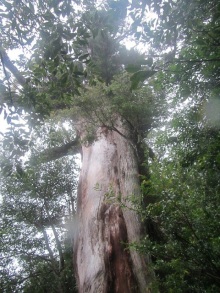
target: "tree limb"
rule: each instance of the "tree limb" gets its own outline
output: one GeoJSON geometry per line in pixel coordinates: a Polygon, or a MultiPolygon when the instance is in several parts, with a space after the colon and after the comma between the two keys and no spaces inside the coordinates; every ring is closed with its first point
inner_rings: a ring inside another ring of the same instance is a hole
{"type": "Polygon", "coordinates": [[[54,225],[53,226],[53,221],[51,221],[51,214],[50,216],[48,205],[46,200],[44,200],[45,210],[46,208],[46,213],[48,217],[50,223],[50,227],[51,227],[53,232],[56,244],[58,252],[59,252],[59,267],[60,273],[64,268],[65,266],[63,252],[61,243],[59,239],[58,234],[54,225]]]}
{"type": "Polygon", "coordinates": [[[81,149],[80,144],[78,137],[76,137],[76,139],[61,146],[47,149],[44,150],[40,153],[39,154],[32,157],[31,161],[39,160],[44,163],[52,161],[63,157],[69,155],[80,153],[81,149]]]}
{"type": "Polygon", "coordinates": [[[0,53],[2,62],[7,69],[13,74],[19,84],[24,87],[25,86],[27,82],[23,75],[21,73],[9,58],[6,52],[2,47],[0,44],[0,53]]]}

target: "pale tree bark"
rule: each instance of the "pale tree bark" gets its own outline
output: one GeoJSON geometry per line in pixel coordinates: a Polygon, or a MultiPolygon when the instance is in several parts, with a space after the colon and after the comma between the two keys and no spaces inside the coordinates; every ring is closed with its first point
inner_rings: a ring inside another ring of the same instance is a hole
{"type": "MultiPolygon", "coordinates": [[[[126,244],[139,241],[141,236],[141,224],[138,216],[127,200],[130,196],[140,197],[140,185],[138,173],[137,154],[134,144],[131,139],[131,134],[128,128],[119,121],[114,126],[114,131],[104,127],[100,127],[97,132],[98,138],[93,144],[87,147],[82,145],[83,161],[78,190],[78,204],[77,211],[78,215],[77,220],[78,227],[75,237],[74,251],[79,293],[147,293],[151,292],[151,284],[154,278],[153,273],[151,272],[149,259],[138,254],[135,250],[127,249],[126,244]],[[122,208],[116,199],[111,203],[109,196],[120,197],[122,202],[131,208],[122,208]]],[[[70,149],[74,153],[79,151],[78,139],[61,147],[57,147],[49,151],[43,151],[41,158],[42,161],[50,161],[68,154],[70,149]]],[[[2,61],[7,68],[11,71],[21,85],[25,87],[26,81],[24,78],[14,66],[3,49],[0,46],[0,53],[2,61]]],[[[85,136],[82,130],[81,136],[85,136]]],[[[81,137],[82,141],[85,139],[81,137]]]]}
{"type": "Polygon", "coordinates": [[[140,189],[136,151],[129,140],[124,137],[129,136],[129,132],[119,121],[116,126],[119,132],[108,130],[104,127],[98,129],[98,140],[88,147],[82,146],[83,159],[78,191],[78,231],[75,241],[75,259],[79,293],[108,293],[151,292],[150,287],[152,276],[149,260],[140,255],[134,250],[126,249],[126,244],[141,240],[141,226],[139,218],[134,210],[127,208],[122,208],[115,198],[112,202],[110,195],[114,197],[121,197],[121,201],[131,206],[127,200],[130,196],[140,197],[140,189]],[[120,131],[124,136],[120,135],[120,131]]]}

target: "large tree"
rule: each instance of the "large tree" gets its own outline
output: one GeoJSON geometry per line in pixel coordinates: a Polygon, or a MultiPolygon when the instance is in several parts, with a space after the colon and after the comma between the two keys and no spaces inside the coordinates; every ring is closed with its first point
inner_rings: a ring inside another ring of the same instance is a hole
{"type": "Polygon", "coordinates": [[[123,73],[123,64],[129,63],[120,61],[120,52],[116,27],[125,15],[127,1],[117,2],[110,2],[107,13],[106,9],[98,10],[88,4],[90,11],[80,17],[81,9],[71,5],[69,1],[51,1],[46,3],[39,1],[34,5],[24,1],[4,1],[1,13],[3,20],[1,24],[2,34],[2,41],[0,49],[4,77],[1,81],[2,92],[9,101],[9,114],[2,104],[5,117],[12,126],[3,145],[9,154],[10,163],[2,166],[9,176],[14,169],[19,173],[26,172],[20,157],[27,149],[29,133],[16,125],[17,115],[26,115],[31,128],[40,122],[48,115],[69,107],[70,111],[63,112],[72,119],[76,134],[74,139],[67,141],[62,145],[56,145],[49,149],[42,150],[41,154],[35,157],[35,162],[50,161],[72,152],[79,152],[79,144],[82,151],[82,166],[78,189],[77,217],[76,221],[77,229],[74,236],[74,252],[79,292],[150,292],[153,280],[149,256],[143,257],[127,245],[133,242],[139,242],[142,229],[139,216],[132,207],[131,198],[141,201],[140,181],[141,163],[148,150],[143,141],[153,124],[154,118],[160,115],[158,108],[160,97],[152,98],[157,95],[145,85],[137,91],[132,92],[128,74],[123,73]],[[32,50],[31,59],[27,62],[23,54],[15,66],[8,56],[7,50],[14,49],[32,50]],[[12,73],[10,77],[8,70],[12,73]]]}
{"type": "MultiPolygon", "coordinates": [[[[9,105],[8,110],[3,103],[0,108],[12,129],[5,134],[3,146],[9,159],[3,165],[4,172],[9,175],[14,171],[21,175],[24,170],[21,157],[28,149],[30,132],[18,125],[18,116],[25,115],[30,127],[35,127],[50,115],[56,118],[61,111],[71,121],[74,132],[72,138],[65,139],[63,144],[56,143],[32,157],[32,162],[48,162],[65,155],[82,152],[82,167],[79,183],[74,254],[79,292],[146,292],[156,287],[148,251],[152,253],[159,285],[162,291],[177,290],[179,284],[187,292],[191,290],[215,290],[218,286],[218,263],[213,259],[218,256],[218,236],[208,217],[214,204],[218,205],[219,127],[219,76],[220,53],[219,48],[219,1],[129,1],[116,1],[107,1],[103,4],[89,1],[40,1],[33,5],[27,1],[2,1],[0,26],[2,37],[0,48],[2,67],[1,85],[2,101],[9,105]],[[169,99],[169,105],[173,107],[169,120],[179,106],[187,108],[188,112],[174,120],[172,130],[168,130],[172,146],[162,145],[166,152],[154,174],[166,173],[159,184],[155,174],[150,181],[147,158],[156,159],[146,144],[146,136],[161,116],[164,93],[169,99]],[[127,244],[139,242],[143,226],[133,203],[148,207],[141,212],[148,215],[145,224],[149,236],[143,246],[146,257],[141,256],[127,244]],[[127,50],[118,42],[124,37],[132,35],[149,48],[143,55],[127,50]],[[21,48],[30,58],[21,55],[19,60],[9,59],[10,50],[21,48]],[[189,272],[203,278],[198,288],[192,278],[188,276],[189,272]],[[204,233],[203,226],[212,228],[212,233],[204,233]],[[192,204],[193,209],[186,214],[186,206],[189,210],[192,204]],[[128,11],[129,22],[124,20],[128,11]],[[181,185],[176,184],[175,178],[181,181],[181,185]],[[186,247],[185,262],[182,255],[186,247]],[[190,192],[185,191],[190,185],[190,192]],[[195,200],[200,193],[200,200],[195,200]],[[159,255],[163,249],[164,255],[159,255]]],[[[218,217],[214,214],[212,223],[217,223],[218,217]]]]}

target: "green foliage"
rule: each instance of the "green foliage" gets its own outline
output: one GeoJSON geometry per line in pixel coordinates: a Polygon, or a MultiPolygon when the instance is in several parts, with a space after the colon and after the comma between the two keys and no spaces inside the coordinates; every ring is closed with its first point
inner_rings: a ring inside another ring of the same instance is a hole
{"type": "MultiPolygon", "coordinates": [[[[74,291],[75,283],[72,260],[72,241],[73,235],[68,229],[68,223],[71,222],[74,227],[74,220],[77,178],[78,174],[74,157],[71,159],[61,159],[54,162],[39,164],[37,160],[26,162],[24,159],[20,160],[20,165],[11,166],[10,173],[5,172],[6,163],[11,163],[10,152],[4,152],[4,159],[3,172],[1,175],[1,202],[0,206],[1,212],[0,224],[1,238],[1,256],[0,260],[1,276],[0,288],[2,292],[45,292],[46,289],[52,292],[67,292],[74,291]]],[[[59,133],[59,127],[56,125],[57,132],[55,136],[55,130],[47,124],[39,130],[35,147],[30,149],[33,157],[38,153],[42,143],[42,138],[44,138],[44,147],[47,145],[53,146],[56,135],[56,141],[65,140],[65,133],[59,133]],[[41,132],[41,141],[39,138],[41,132]]],[[[36,130],[34,135],[32,131],[32,140],[36,139],[36,130]]],[[[28,154],[25,152],[26,160],[28,154]]]]}
{"type": "Polygon", "coordinates": [[[188,108],[176,113],[166,130],[157,135],[154,144],[155,153],[163,157],[158,161],[152,162],[150,166],[150,179],[142,180],[142,191],[147,203],[147,208],[140,208],[141,215],[146,227],[147,234],[138,249],[144,253],[151,253],[154,269],[157,276],[158,286],[162,292],[219,292],[220,284],[219,276],[220,268],[219,258],[220,254],[219,244],[220,214],[219,206],[220,201],[219,152],[219,130],[210,128],[208,124],[201,122],[197,106],[188,106],[188,108]]]}
{"type": "Polygon", "coordinates": [[[148,86],[144,86],[134,91],[129,90],[131,86],[130,77],[127,73],[122,73],[115,76],[110,85],[107,86],[102,83],[97,81],[95,86],[85,88],[82,92],[80,96],[75,98],[75,102],[77,107],[77,115],[85,120],[85,130],[89,136],[94,137],[95,131],[99,126],[104,126],[111,130],[117,130],[115,123],[119,117],[126,126],[128,122],[128,126],[133,130],[134,137],[130,138],[136,142],[139,136],[140,141],[146,136],[150,129],[158,123],[159,117],[165,116],[166,109],[164,105],[165,103],[163,96],[155,93],[153,94],[151,90],[148,86]]]}
{"type": "MultiPolygon", "coordinates": [[[[20,121],[22,116],[25,123],[36,127],[46,116],[64,113],[85,126],[85,138],[82,143],[92,143],[96,138],[97,128],[101,126],[117,132],[115,122],[119,119],[133,131],[132,141],[136,147],[147,153],[143,145],[151,129],[169,120],[167,125],[152,135],[156,157],[153,162],[145,154],[139,158],[144,162],[141,174],[143,199],[142,205],[138,208],[146,226],[147,233],[142,243],[132,245],[144,253],[151,254],[158,285],[162,292],[218,292],[220,288],[219,239],[220,158],[219,109],[219,82],[220,48],[219,38],[220,6],[218,1],[179,1],[163,0],[135,1],[107,1],[98,8],[96,1],[51,1],[36,1],[34,5],[28,1],[3,1],[0,8],[1,60],[4,66],[3,52],[18,48],[23,49],[23,54],[15,63],[26,83],[21,87],[8,72],[3,72],[0,82],[2,101],[15,105],[9,108],[2,104],[0,110],[11,127],[5,134],[3,145],[4,153],[1,166],[5,176],[2,181],[1,226],[2,247],[1,270],[1,291],[8,292],[23,290],[27,292],[68,292],[74,289],[71,261],[72,255],[68,245],[60,240],[60,246],[54,237],[53,241],[46,236],[49,228],[54,227],[60,238],[65,230],[61,225],[69,204],[68,197],[69,191],[75,188],[75,179],[69,174],[74,174],[69,160],[41,165],[24,165],[23,157],[30,148],[34,155],[49,147],[57,147],[75,137],[75,132],[70,133],[55,126],[49,130],[44,126],[48,133],[43,138],[44,144],[35,151],[30,137],[31,133],[20,121]],[[119,42],[126,33],[129,37],[133,36],[149,48],[142,55],[134,50],[127,50],[119,42]],[[126,30],[126,10],[132,20],[130,31],[126,30]],[[65,266],[60,271],[58,263],[61,249],[65,266]],[[170,107],[168,119],[164,119],[167,99],[170,107]],[[15,259],[19,261],[21,268],[17,267],[15,259]],[[24,55],[31,50],[30,58],[24,55]],[[79,10],[77,4],[83,4],[79,10]]],[[[36,135],[36,145],[42,128],[36,135]]]]}
{"type": "MultiPolygon", "coordinates": [[[[142,183],[142,189],[143,195],[146,199],[147,207],[139,209],[147,230],[147,235],[138,249],[144,253],[150,253],[161,292],[218,292],[220,288],[219,239],[219,182],[219,70],[220,54],[218,37],[219,33],[219,1],[202,1],[143,1],[139,2],[133,1],[130,7],[130,15],[133,20],[131,28],[135,36],[141,42],[150,44],[148,56],[153,58],[153,62],[148,69],[157,71],[152,81],[156,89],[163,91],[169,99],[170,111],[170,116],[163,129],[158,129],[153,136],[154,150],[158,159],[150,164],[150,180],[147,174],[142,183]],[[149,11],[154,13],[149,15],[149,11]]],[[[143,64],[134,75],[136,84],[143,80],[142,75],[138,76],[138,71],[143,69],[143,64]]]]}
{"type": "Polygon", "coordinates": [[[156,203],[149,205],[146,210],[146,216],[150,217],[151,221],[158,228],[157,234],[149,235],[143,242],[145,249],[151,253],[154,263],[155,271],[158,277],[159,286],[163,292],[215,292],[219,290],[219,271],[220,267],[219,260],[219,212],[219,183],[208,187],[203,174],[199,174],[197,169],[183,170],[174,164],[167,163],[167,166],[157,166],[152,169],[152,173],[151,182],[152,186],[150,192],[157,198],[156,203]]]}
{"type": "Polygon", "coordinates": [[[69,106],[72,100],[73,94],[78,94],[78,90],[83,74],[83,70],[78,66],[77,62],[79,56],[75,50],[76,45],[82,42],[86,45],[87,43],[88,34],[79,21],[79,13],[75,13],[77,6],[77,1],[54,1],[45,2],[43,1],[36,1],[34,5],[26,1],[3,1],[0,12],[2,17],[0,28],[2,38],[0,46],[1,56],[1,62],[7,67],[6,61],[2,57],[5,51],[17,49],[22,50],[21,62],[17,61],[16,69],[18,73],[25,81],[21,88],[17,86],[10,74],[5,73],[5,78],[1,82],[3,92],[7,89],[11,101],[15,106],[19,105],[29,113],[35,111],[43,117],[48,116],[52,109],[59,109],[69,106]],[[66,19],[65,23],[62,19],[66,19]]]}
{"type": "MultiPolygon", "coordinates": [[[[41,262],[37,265],[33,274],[27,281],[24,286],[23,291],[25,293],[33,292],[34,293],[39,293],[50,292],[54,293],[58,292],[62,292],[66,293],[71,292],[77,292],[73,268],[72,259],[73,257],[72,248],[70,247],[71,243],[70,241],[65,248],[64,254],[65,262],[65,267],[63,271],[62,271],[60,275],[55,274],[51,268],[50,264],[41,262]]],[[[56,266],[59,266],[58,262],[56,266]]]]}
{"type": "Polygon", "coordinates": [[[86,47],[84,43],[80,48],[78,45],[78,49],[85,53],[86,52],[91,58],[85,62],[87,66],[86,65],[87,78],[90,78],[92,83],[95,75],[100,81],[104,81],[106,85],[110,84],[110,83],[114,75],[119,72],[122,68],[121,58],[120,54],[120,50],[121,46],[118,40],[117,35],[122,29],[121,27],[124,22],[124,18],[119,18],[119,16],[116,12],[114,8],[98,10],[93,8],[85,12],[82,16],[82,22],[89,34],[88,43],[86,47]]]}
{"type": "Polygon", "coordinates": [[[148,56],[152,57],[154,63],[150,70],[162,71],[162,77],[161,82],[167,86],[172,92],[178,88],[178,101],[182,98],[186,98],[193,95],[199,100],[202,98],[207,99],[212,95],[219,95],[219,70],[220,54],[218,37],[219,33],[220,11],[219,1],[205,1],[201,0],[196,2],[188,1],[145,1],[138,3],[134,0],[130,7],[130,15],[133,20],[131,28],[135,36],[139,31],[139,40],[145,44],[150,44],[148,56]]]}

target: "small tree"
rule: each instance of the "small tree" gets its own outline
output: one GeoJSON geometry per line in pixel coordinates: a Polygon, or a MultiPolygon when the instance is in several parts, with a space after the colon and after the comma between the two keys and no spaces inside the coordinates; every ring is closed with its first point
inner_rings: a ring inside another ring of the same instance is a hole
{"type": "MultiPolygon", "coordinates": [[[[68,227],[68,223],[72,223],[75,213],[76,188],[78,175],[74,169],[75,162],[74,158],[62,159],[53,162],[41,164],[36,164],[36,157],[34,166],[23,162],[23,166],[20,166],[15,169],[10,171],[10,176],[6,173],[2,176],[1,193],[2,197],[1,208],[1,271],[2,275],[1,284],[1,288],[2,292],[8,292],[11,290],[22,290],[26,292],[45,292],[46,289],[52,292],[65,292],[74,291],[76,286],[72,261],[73,256],[72,247],[73,236],[68,227]]],[[[2,169],[7,172],[7,167],[2,169]]],[[[56,137],[58,140],[58,131],[56,137]]]]}

